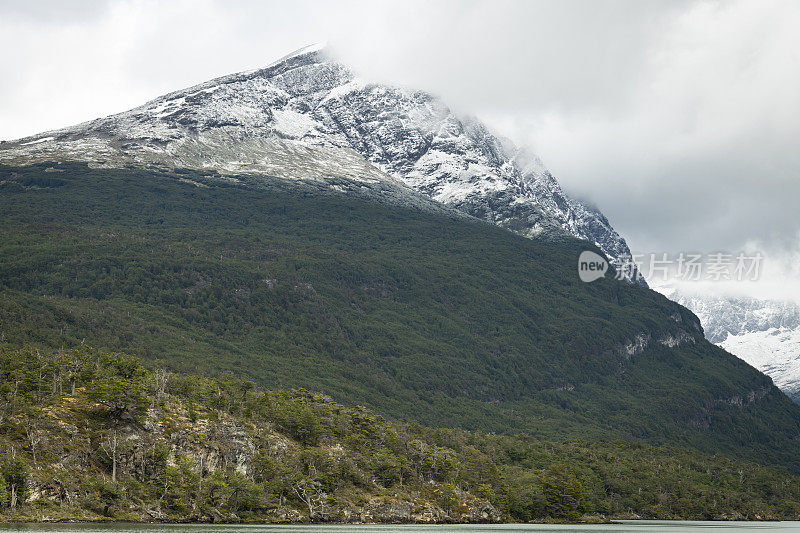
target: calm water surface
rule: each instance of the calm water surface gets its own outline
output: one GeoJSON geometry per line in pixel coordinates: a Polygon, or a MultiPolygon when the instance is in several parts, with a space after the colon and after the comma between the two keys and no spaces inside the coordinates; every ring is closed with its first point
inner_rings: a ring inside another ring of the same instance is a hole
{"type": "Polygon", "coordinates": [[[495,533],[674,533],[781,533],[800,532],[800,522],[688,522],[666,521],[626,521],[616,524],[590,525],[509,524],[501,525],[290,525],[215,525],[109,524],[0,524],[0,532],[61,533],[267,533],[495,533]]]}

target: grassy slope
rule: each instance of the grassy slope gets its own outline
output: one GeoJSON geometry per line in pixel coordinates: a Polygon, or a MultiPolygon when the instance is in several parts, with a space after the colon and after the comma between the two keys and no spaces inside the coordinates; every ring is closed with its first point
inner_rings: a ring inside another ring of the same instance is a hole
{"type": "Polygon", "coordinates": [[[685,444],[800,470],[800,411],[760,373],[701,339],[691,313],[651,291],[608,280],[583,285],[573,271],[582,243],[570,240],[558,243],[530,241],[490,226],[318,191],[277,181],[237,188],[194,174],[189,176],[212,186],[199,188],[170,176],[138,171],[96,171],[77,165],[61,165],[61,172],[44,172],[44,166],[12,169],[0,166],[0,335],[15,343],[29,342],[56,347],[86,340],[95,345],[132,352],[181,370],[211,374],[233,371],[270,386],[303,387],[324,392],[343,402],[366,404],[396,418],[489,431],[527,431],[545,438],[637,438],[653,443],[685,444]],[[683,331],[695,336],[698,341],[672,350],[656,343],[631,359],[620,355],[617,347],[645,331],[654,338],[683,331]]]}

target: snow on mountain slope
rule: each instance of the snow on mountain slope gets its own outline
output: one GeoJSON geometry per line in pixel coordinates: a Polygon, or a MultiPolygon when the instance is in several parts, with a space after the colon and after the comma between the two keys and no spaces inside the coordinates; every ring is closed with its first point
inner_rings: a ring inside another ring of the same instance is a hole
{"type": "Polygon", "coordinates": [[[715,297],[681,292],[673,288],[655,288],[670,298],[693,311],[700,320],[708,339],[771,377],[776,385],[800,404],[800,306],[792,302],[761,300],[749,298],[715,297]]]}
{"type": "Polygon", "coordinates": [[[720,343],[721,347],[746,361],[772,378],[775,384],[796,401],[800,402],[800,328],[793,329],[783,327],[757,331],[751,331],[738,334],[730,334],[726,340],[720,343]]]}
{"type": "Polygon", "coordinates": [[[346,182],[367,188],[396,181],[439,202],[529,237],[566,233],[593,242],[611,259],[630,255],[627,244],[598,210],[566,195],[538,157],[493,134],[478,120],[456,116],[441,100],[425,92],[370,83],[359,78],[320,47],[308,47],[285,57],[265,68],[219,78],[188,89],[167,94],[130,111],[0,145],[0,162],[20,164],[65,159],[88,161],[92,165],[117,167],[126,165],[212,169],[225,173],[259,173],[287,179],[346,182]]]}

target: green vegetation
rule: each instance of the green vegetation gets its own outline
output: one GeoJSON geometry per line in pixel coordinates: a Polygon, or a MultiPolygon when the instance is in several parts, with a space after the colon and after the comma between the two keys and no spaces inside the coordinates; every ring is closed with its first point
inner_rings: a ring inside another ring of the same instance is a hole
{"type": "MultiPolygon", "coordinates": [[[[800,471],[800,410],[756,370],[704,340],[692,313],[654,292],[607,279],[584,285],[575,274],[576,257],[586,243],[531,241],[486,224],[280,180],[242,177],[234,181],[196,172],[162,173],[140,170],[98,170],[66,163],[15,168],[0,165],[0,340],[48,351],[85,342],[100,348],[138,354],[148,367],[220,377],[228,372],[275,389],[307,388],[351,405],[363,404],[397,420],[462,429],[529,434],[545,440],[621,440],[683,446],[800,471]],[[643,351],[623,349],[638,338],[650,339],[643,351]]],[[[134,408],[126,384],[135,374],[108,384],[93,400],[111,406],[122,422],[134,408]]],[[[300,425],[285,428],[295,438],[313,445],[320,430],[302,410],[290,417],[300,425]]],[[[396,476],[396,468],[388,460],[385,476],[396,476]]]]}
{"type": "Polygon", "coordinates": [[[393,423],[364,408],[345,407],[324,396],[303,391],[271,391],[231,376],[218,379],[148,370],[133,357],[79,347],[66,351],[43,352],[37,349],[0,347],[0,378],[7,384],[0,396],[0,519],[21,520],[53,519],[199,521],[457,521],[600,520],[617,517],[708,519],[796,519],[800,513],[800,478],[782,471],[676,448],[612,442],[546,442],[526,435],[506,436],[393,423]],[[125,381],[132,392],[119,402],[115,386],[125,381]]]}

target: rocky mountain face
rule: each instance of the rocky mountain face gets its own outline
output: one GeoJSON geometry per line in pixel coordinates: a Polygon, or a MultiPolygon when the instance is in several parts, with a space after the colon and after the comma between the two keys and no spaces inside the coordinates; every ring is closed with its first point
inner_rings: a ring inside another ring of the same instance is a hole
{"type": "Polygon", "coordinates": [[[800,403],[800,306],[790,301],[759,300],[754,298],[714,297],[686,293],[670,288],[661,290],[665,295],[693,311],[700,319],[708,339],[771,377],[776,385],[794,400],[800,403]]]}
{"type": "MultiPolygon", "coordinates": [[[[87,521],[267,523],[343,522],[348,523],[489,523],[503,520],[502,512],[487,500],[428,472],[412,478],[408,464],[456,460],[456,452],[405,435],[401,426],[393,426],[364,409],[351,410],[320,394],[260,392],[259,406],[279,406],[272,412],[280,421],[242,412],[238,407],[214,409],[165,392],[170,379],[181,379],[162,372],[159,384],[146,391],[149,401],[136,398],[145,392],[140,386],[156,381],[126,382],[125,399],[128,408],[120,418],[107,409],[107,397],[95,403],[94,388],[105,378],[79,383],[74,392],[58,390],[63,383],[54,381],[56,392],[36,409],[27,394],[1,405],[0,420],[5,434],[16,433],[6,443],[14,452],[14,461],[3,453],[4,475],[16,468],[18,501],[9,506],[7,475],[1,477],[0,521],[87,521]],[[405,469],[389,482],[378,473],[390,453],[384,444],[363,441],[363,434],[349,427],[354,424],[397,439],[396,448],[414,459],[394,460],[388,468],[405,469]]],[[[197,378],[186,377],[183,382],[197,384],[197,378]]]]}
{"type": "Polygon", "coordinates": [[[596,244],[609,258],[618,259],[631,254],[625,241],[596,208],[567,196],[537,156],[490,132],[486,126],[474,119],[457,116],[443,101],[425,92],[366,82],[319,47],[300,50],[263,69],[219,78],[191,88],[167,94],[130,111],[16,141],[0,143],[0,162],[15,164],[71,159],[109,167],[136,166],[216,170],[222,174],[258,173],[283,178],[323,182],[336,189],[386,188],[399,183],[438,202],[529,237],[569,234],[596,244]]]}

